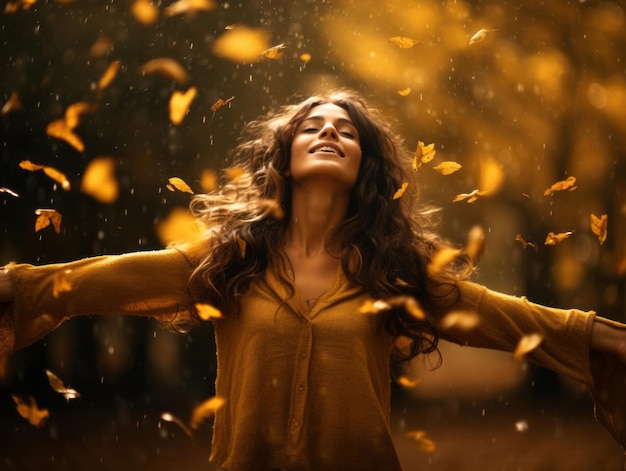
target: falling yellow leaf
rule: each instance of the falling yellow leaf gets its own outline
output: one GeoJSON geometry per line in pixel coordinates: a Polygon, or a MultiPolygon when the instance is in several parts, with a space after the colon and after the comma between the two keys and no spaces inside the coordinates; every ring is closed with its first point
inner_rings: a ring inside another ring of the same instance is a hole
{"type": "Polygon", "coordinates": [[[6,103],[2,107],[0,114],[3,116],[7,116],[9,113],[20,110],[23,108],[21,101],[17,92],[13,92],[10,96],[6,103]]]}
{"type": "Polygon", "coordinates": [[[448,247],[444,247],[436,252],[432,257],[430,262],[427,267],[428,273],[432,275],[438,274],[446,266],[452,262],[456,259],[462,254],[461,250],[448,247]]]}
{"type": "Polygon", "coordinates": [[[218,175],[216,171],[208,169],[202,171],[200,182],[200,187],[204,193],[209,193],[215,191],[218,187],[218,175]]]}
{"type": "Polygon", "coordinates": [[[405,388],[412,388],[418,385],[420,381],[419,379],[411,379],[406,376],[403,375],[403,376],[398,377],[396,382],[401,386],[405,388]]]}
{"type": "Polygon", "coordinates": [[[31,6],[35,4],[37,0],[17,0],[14,2],[7,2],[4,13],[15,13],[21,9],[26,10],[30,9],[31,6]]]}
{"type": "Polygon", "coordinates": [[[118,60],[114,60],[108,67],[104,73],[99,80],[97,86],[100,91],[108,87],[115,78],[116,77],[122,63],[118,60]]]}
{"type": "Polygon", "coordinates": [[[210,110],[214,113],[219,109],[228,104],[236,97],[232,96],[225,100],[224,100],[220,98],[210,107],[210,110]]]}
{"type": "Polygon", "coordinates": [[[546,245],[556,245],[560,243],[564,240],[570,237],[573,233],[572,231],[568,232],[560,233],[549,232],[544,243],[546,245]]]}
{"type": "Polygon", "coordinates": [[[34,213],[38,216],[35,222],[35,231],[38,232],[51,224],[52,224],[57,234],[60,234],[60,227],[62,220],[62,216],[58,211],[50,209],[37,209],[34,213]]]}
{"type": "Polygon", "coordinates": [[[537,253],[538,251],[538,246],[536,243],[528,242],[525,240],[521,234],[517,234],[515,238],[516,241],[519,241],[523,248],[524,250],[528,247],[532,247],[537,253]]]}
{"type": "Polygon", "coordinates": [[[244,173],[244,172],[243,168],[239,167],[230,167],[224,170],[227,178],[232,181],[234,181],[241,177],[244,173]]]}
{"type": "Polygon", "coordinates": [[[46,369],[46,373],[51,388],[56,392],[62,395],[65,399],[69,400],[78,398],[81,396],[79,392],[74,389],[67,387],[60,378],[50,371],[46,369]]]}
{"type": "Polygon", "coordinates": [[[273,59],[278,59],[282,57],[284,53],[284,50],[286,47],[284,43],[281,43],[281,44],[274,46],[263,51],[262,51],[260,55],[266,58],[273,59]]]}
{"type": "Polygon", "coordinates": [[[174,423],[180,427],[188,436],[193,438],[193,431],[180,419],[174,415],[168,412],[163,412],[160,416],[162,420],[169,422],[174,423]]]}
{"type": "Polygon", "coordinates": [[[156,58],[142,64],[139,71],[143,74],[158,74],[171,79],[181,84],[185,84],[189,79],[187,72],[181,64],[175,60],[170,58],[156,58]]]}
{"type": "Polygon", "coordinates": [[[431,162],[436,154],[434,147],[434,143],[426,145],[422,141],[418,141],[417,148],[412,161],[412,167],[416,172],[422,164],[431,162]]]}
{"type": "Polygon", "coordinates": [[[174,91],[169,102],[169,114],[170,120],[173,124],[178,125],[182,122],[187,113],[192,101],[196,98],[197,91],[196,87],[190,87],[184,94],[179,91],[174,91]]]}
{"type": "Polygon", "coordinates": [[[465,250],[466,252],[472,260],[477,260],[481,256],[484,251],[485,247],[485,236],[484,231],[481,226],[475,225],[470,230],[468,234],[468,239],[467,244],[465,250]]]}
{"type": "Polygon", "coordinates": [[[455,329],[464,330],[470,330],[478,326],[480,322],[480,318],[475,312],[467,311],[455,311],[448,314],[440,320],[439,327],[443,330],[455,329]]]}
{"type": "Polygon", "coordinates": [[[8,188],[4,187],[0,187],[0,193],[6,193],[14,197],[19,197],[19,194],[8,188]]]}
{"type": "Polygon", "coordinates": [[[470,45],[478,43],[484,40],[488,32],[492,32],[497,30],[480,29],[471,37],[469,43],[470,45]]]}
{"type": "Polygon", "coordinates": [[[427,436],[426,432],[422,430],[414,430],[406,433],[406,436],[416,442],[418,446],[422,451],[429,452],[435,452],[436,448],[435,442],[427,436]]]}
{"type": "Polygon", "coordinates": [[[91,196],[101,203],[110,204],[117,200],[119,193],[119,185],[115,173],[115,160],[110,157],[96,157],[88,164],[81,182],[81,191],[91,196]]]}
{"type": "Polygon", "coordinates": [[[136,0],[131,6],[131,12],[133,16],[138,22],[142,24],[149,25],[156,23],[159,17],[159,10],[151,1],[147,0],[136,0]]]}
{"type": "Polygon", "coordinates": [[[214,415],[216,411],[224,405],[226,399],[216,396],[205,401],[196,407],[194,408],[190,421],[190,427],[195,430],[197,430],[201,424],[201,423],[210,418],[214,415]]]}
{"type": "Polygon", "coordinates": [[[83,152],[85,148],[84,144],[79,136],[74,133],[71,127],[70,128],[64,119],[60,119],[50,122],[46,129],[46,133],[51,137],[57,138],[65,141],[73,147],[79,152],[83,152]]]}
{"type": "Polygon", "coordinates": [[[195,306],[199,317],[203,320],[207,321],[211,319],[215,319],[222,318],[223,316],[220,310],[209,304],[203,303],[196,303],[195,306]]]}
{"type": "Polygon", "coordinates": [[[193,13],[200,11],[211,11],[218,7],[214,0],[179,0],[167,6],[164,10],[164,16],[173,16],[181,14],[193,13]]]}
{"type": "Polygon", "coordinates": [[[406,37],[396,36],[389,38],[389,42],[395,45],[400,48],[410,48],[420,43],[420,41],[406,37]]]}
{"type": "Polygon", "coordinates": [[[243,26],[238,26],[229,29],[212,43],[212,51],[216,56],[225,58],[234,62],[241,63],[255,62],[262,58],[261,53],[269,48],[269,44],[266,32],[262,30],[243,26]]]}
{"type": "Polygon", "coordinates": [[[467,203],[471,203],[475,202],[478,198],[486,194],[486,191],[476,189],[469,193],[464,193],[456,195],[456,196],[453,200],[453,202],[457,202],[466,200],[467,203]]]}
{"type": "Polygon", "coordinates": [[[172,187],[168,186],[168,188],[171,191],[177,190],[183,192],[194,194],[194,193],[187,183],[182,179],[178,177],[172,177],[168,179],[168,180],[171,186],[172,187]]]}
{"type": "Polygon", "coordinates": [[[408,182],[403,182],[400,188],[395,192],[393,196],[393,200],[399,199],[405,192],[409,184],[408,182]]]}
{"type": "Polygon", "coordinates": [[[17,411],[21,417],[25,419],[32,425],[38,428],[42,428],[49,416],[48,410],[39,408],[33,397],[29,396],[24,400],[16,395],[12,395],[13,401],[15,402],[17,411]]]}
{"type": "Polygon", "coordinates": [[[309,53],[302,53],[299,58],[305,65],[309,63],[307,62],[310,62],[312,58],[312,55],[309,53]]]}
{"type": "Polygon", "coordinates": [[[411,92],[411,88],[409,87],[406,88],[398,91],[398,94],[401,96],[408,96],[411,92]]]}
{"type": "Polygon", "coordinates": [[[543,340],[543,336],[537,333],[532,333],[523,336],[519,341],[513,353],[513,357],[517,360],[521,360],[527,354],[539,346],[543,340]]]}
{"type": "Polygon", "coordinates": [[[451,161],[444,161],[432,168],[437,171],[443,175],[449,175],[457,171],[463,167],[458,162],[451,161]]]}
{"type": "Polygon", "coordinates": [[[175,207],[166,218],[158,223],[156,228],[157,236],[164,247],[176,242],[188,242],[193,241],[200,236],[200,228],[197,221],[187,208],[175,207]]]}
{"type": "Polygon", "coordinates": [[[595,214],[591,214],[590,217],[591,230],[598,238],[601,246],[607,237],[608,218],[608,214],[602,214],[599,218],[595,214]]]}
{"type": "Polygon", "coordinates": [[[66,269],[64,270],[60,270],[55,273],[52,280],[53,282],[52,293],[54,298],[58,298],[61,292],[68,292],[72,290],[72,283],[70,280],[69,276],[71,273],[71,269],[66,269]]]}
{"type": "Polygon", "coordinates": [[[86,102],[77,102],[68,106],[65,112],[64,119],[68,127],[73,130],[80,122],[82,116],[88,113],[92,113],[96,110],[96,106],[94,104],[86,102]]]}
{"type": "Polygon", "coordinates": [[[391,309],[391,305],[382,300],[376,300],[376,301],[369,299],[362,304],[359,309],[359,313],[364,314],[377,314],[391,309]]]}
{"type": "Polygon", "coordinates": [[[70,189],[70,184],[65,175],[61,172],[52,167],[32,163],[31,161],[26,160],[19,163],[20,168],[33,172],[35,171],[42,170],[47,176],[55,181],[60,184],[62,188],[66,191],[70,189]]]}
{"type": "Polygon", "coordinates": [[[577,178],[570,176],[565,180],[559,181],[555,183],[549,188],[544,191],[544,196],[549,196],[558,191],[573,191],[578,187],[574,186],[577,178]]]}
{"type": "Polygon", "coordinates": [[[485,193],[494,193],[499,190],[505,180],[505,176],[501,164],[495,159],[491,157],[481,159],[481,167],[479,188],[482,188],[485,193]]]}
{"type": "Polygon", "coordinates": [[[114,45],[110,38],[104,36],[100,36],[92,45],[89,51],[89,55],[94,58],[98,58],[103,57],[110,53],[113,49],[114,45]]]}

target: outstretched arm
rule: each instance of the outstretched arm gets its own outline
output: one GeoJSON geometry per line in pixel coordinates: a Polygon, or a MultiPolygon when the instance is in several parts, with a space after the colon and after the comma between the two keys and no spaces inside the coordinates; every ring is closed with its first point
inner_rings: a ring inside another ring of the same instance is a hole
{"type": "Polygon", "coordinates": [[[171,322],[178,316],[189,316],[191,301],[187,291],[187,283],[192,267],[182,252],[173,249],[120,255],[94,257],[73,262],[38,266],[23,264],[10,264],[0,270],[0,320],[0,354],[12,352],[29,344],[46,335],[67,319],[75,316],[124,314],[153,317],[166,322],[171,322]]]}
{"type": "Polygon", "coordinates": [[[593,324],[590,344],[592,349],[613,354],[626,366],[626,326],[608,320],[600,317],[596,317],[593,324]]]}

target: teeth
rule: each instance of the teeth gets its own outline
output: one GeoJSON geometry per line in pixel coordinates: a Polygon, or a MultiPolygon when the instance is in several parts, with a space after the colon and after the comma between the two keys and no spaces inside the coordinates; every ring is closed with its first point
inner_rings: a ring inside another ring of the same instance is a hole
{"type": "Polygon", "coordinates": [[[331,148],[333,147],[325,146],[323,146],[319,148],[318,147],[317,151],[328,152],[336,153],[335,149],[331,148]]]}

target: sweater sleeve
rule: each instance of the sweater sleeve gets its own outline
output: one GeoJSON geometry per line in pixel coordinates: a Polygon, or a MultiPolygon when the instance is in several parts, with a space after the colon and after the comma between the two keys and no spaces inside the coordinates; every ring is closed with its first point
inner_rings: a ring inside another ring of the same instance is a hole
{"type": "Polygon", "coordinates": [[[592,350],[590,346],[592,326],[595,320],[626,330],[626,325],[597,316],[593,311],[585,312],[574,309],[558,309],[535,304],[522,297],[511,296],[491,291],[480,285],[468,282],[459,282],[456,290],[441,286],[437,294],[441,304],[439,312],[468,311],[478,315],[478,322],[473,329],[448,328],[441,331],[441,338],[463,345],[513,351],[522,337],[527,334],[538,333],[543,338],[539,346],[525,355],[529,361],[567,376],[585,385],[591,393],[595,407],[595,415],[622,447],[626,449],[626,366],[614,354],[592,350]]]}
{"type": "Polygon", "coordinates": [[[191,300],[187,292],[187,283],[192,267],[188,259],[181,251],[173,249],[94,257],[72,262],[37,266],[12,263],[4,267],[12,281],[14,292],[13,302],[4,306],[0,312],[0,356],[24,347],[47,335],[64,321],[74,316],[123,314],[153,317],[165,322],[180,322],[182,317],[190,321],[191,300]]]}

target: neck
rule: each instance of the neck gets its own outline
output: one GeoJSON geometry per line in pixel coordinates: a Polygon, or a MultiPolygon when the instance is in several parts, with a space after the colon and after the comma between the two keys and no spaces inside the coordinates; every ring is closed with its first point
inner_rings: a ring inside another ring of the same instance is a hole
{"type": "Polygon", "coordinates": [[[330,238],[334,229],[343,221],[347,213],[350,197],[350,192],[344,189],[338,190],[331,185],[323,181],[302,183],[293,183],[292,192],[291,220],[286,234],[285,247],[298,249],[305,257],[314,257],[325,252],[333,252],[337,248],[330,238]]]}

